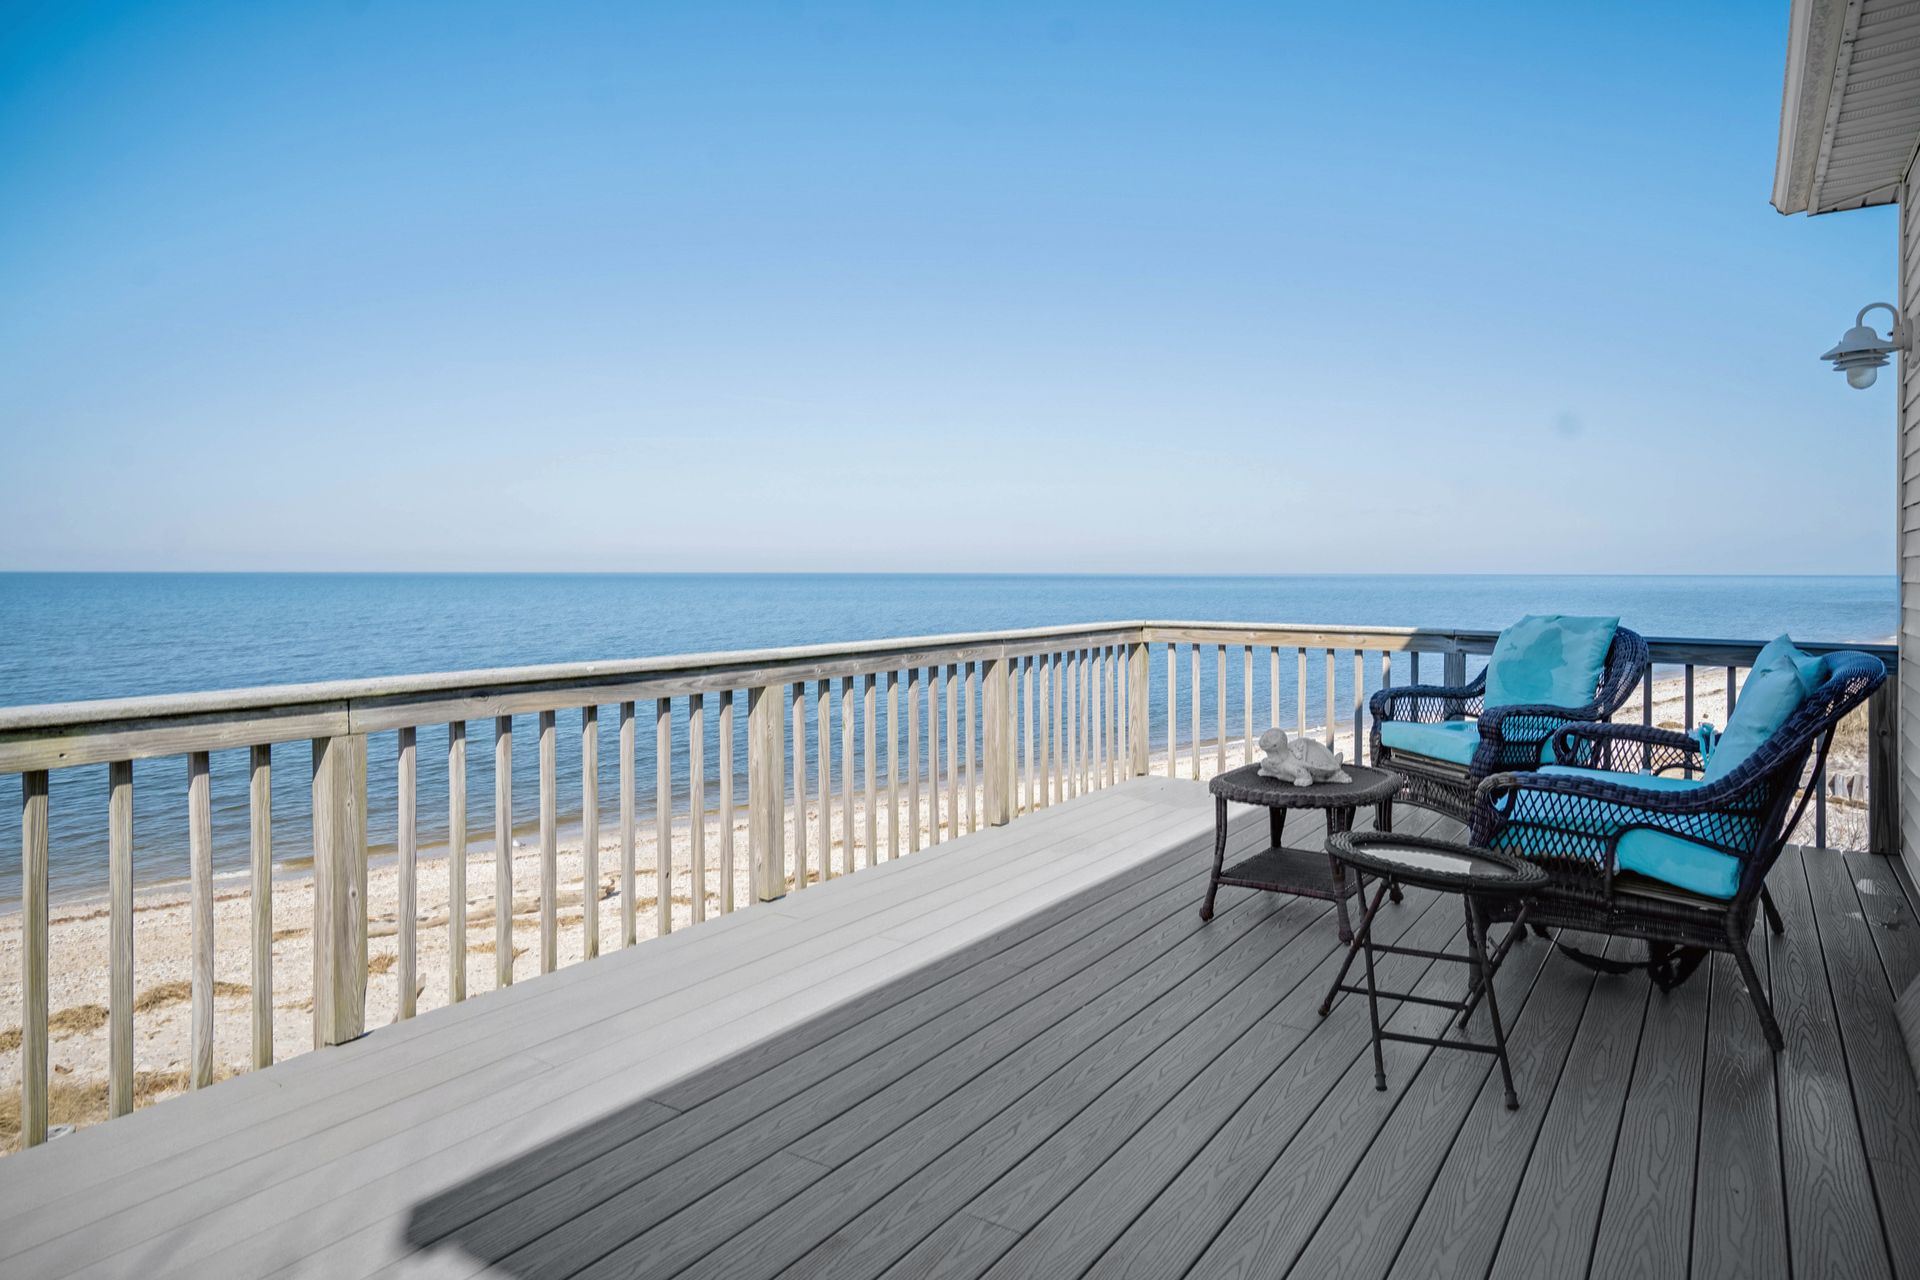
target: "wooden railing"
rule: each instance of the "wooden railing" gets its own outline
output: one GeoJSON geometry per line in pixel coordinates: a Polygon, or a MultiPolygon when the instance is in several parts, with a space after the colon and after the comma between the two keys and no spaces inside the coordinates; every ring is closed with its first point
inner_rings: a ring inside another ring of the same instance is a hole
{"type": "MultiPolygon", "coordinates": [[[[1352,746],[1365,741],[1368,694],[1388,682],[1461,681],[1494,645],[1491,631],[1129,622],[789,649],[431,675],[0,710],[0,772],[21,775],[21,1142],[45,1141],[49,1118],[49,777],[68,770],[105,769],[108,1115],[124,1115],[135,1106],[135,761],[184,758],[190,967],[187,1086],[200,1089],[229,1067],[216,1057],[215,890],[218,864],[212,796],[222,770],[244,770],[249,958],[247,1064],[258,1069],[286,1053],[275,1037],[276,982],[275,874],[290,814],[274,812],[275,745],[310,742],[311,956],[312,1045],[334,1045],[363,1033],[369,1012],[369,769],[393,778],[394,868],[393,1017],[514,982],[516,916],[530,919],[539,973],[554,971],[562,956],[561,819],[578,817],[579,953],[583,959],[904,855],[1149,772],[1200,778],[1251,758],[1259,731],[1274,724],[1352,746]],[[523,899],[516,864],[516,765],[530,718],[534,740],[535,892],[523,899]],[[492,725],[491,872],[469,855],[490,833],[471,828],[469,733],[492,725]],[[444,815],[445,911],[424,916],[419,892],[424,815],[444,815]],[[445,987],[429,991],[420,975],[421,930],[442,928],[447,940],[445,987]],[[604,858],[611,858],[618,920],[601,918],[604,858]],[[603,757],[602,711],[615,720],[611,765],[603,757]],[[443,797],[421,793],[426,768],[445,779],[443,797]],[[562,764],[579,775],[578,795],[561,796],[562,764]],[[491,975],[471,960],[490,944],[491,975]],[[471,941],[491,914],[491,943],[471,941]]],[[[1890,849],[1896,824],[1891,680],[1869,712],[1871,848],[1890,849]]],[[[1753,642],[1656,640],[1655,663],[1684,672],[1686,724],[1694,723],[1696,669],[1725,670],[1729,686],[1760,647],[1753,642]]],[[[1818,839],[1826,840],[1827,785],[1819,780],[1818,839]]]]}

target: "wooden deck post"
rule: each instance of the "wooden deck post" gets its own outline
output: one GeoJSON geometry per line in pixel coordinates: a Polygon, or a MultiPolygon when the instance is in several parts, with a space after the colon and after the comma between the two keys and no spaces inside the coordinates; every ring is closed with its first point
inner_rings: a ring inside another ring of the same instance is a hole
{"type": "Polygon", "coordinates": [[[785,813],[784,766],[785,758],[783,684],[750,688],[748,712],[748,768],[749,848],[755,896],[759,901],[773,901],[786,895],[784,840],[785,813]]]}
{"type": "Polygon", "coordinates": [[[989,826],[1005,825],[1014,817],[1017,794],[1016,753],[1014,749],[1014,712],[1009,667],[1014,660],[1002,654],[985,663],[983,683],[983,753],[986,778],[984,787],[985,819],[989,826]]]}
{"type": "Polygon", "coordinates": [[[1130,770],[1131,776],[1144,776],[1148,773],[1150,752],[1149,729],[1149,667],[1150,645],[1142,640],[1127,645],[1127,675],[1128,683],[1127,706],[1129,720],[1130,770]]]}
{"type": "Polygon", "coordinates": [[[1868,849],[1876,854],[1897,856],[1900,852],[1898,708],[1898,679],[1887,679],[1868,701],[1868,849]]]}
{"type": "Polygon", "coordinates": [[[314,864],[313,979],[314,1040],[316,1048],[350,1041],[364,1032],[367,965],[366,849],[367,845],[367,741],[365,734],[313,739],[312,823],[314,864]]]}
{"type": "Polygon", "coordinates": [[[1442,684],[1449,686],[1459,686],[1467,683],[1466,670],[1466,655],[1463,649],[1451,648],[1443,653],[1443,669],[1442,684]]]}

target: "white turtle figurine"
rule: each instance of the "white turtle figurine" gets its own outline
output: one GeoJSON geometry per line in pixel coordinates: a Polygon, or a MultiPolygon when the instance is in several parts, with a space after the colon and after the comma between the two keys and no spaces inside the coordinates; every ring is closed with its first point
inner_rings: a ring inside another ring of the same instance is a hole
{"type": "Polygon", "coordinates": [[[1312,773],[1292,752],[1286,732],[1277,728],[1271,728],[1262,734],[1258,741],[1264,756],[1258,768],[1258,774],[1301,787],[1311,786],[1314,780],[1312,773]]]}
{"type": "Polygon", "coordinates": [[[1290,749],[1298,763],[1308,771],[1315,783],[1348,784],[1352,779],[1345,770],[1340,755],[1317,740],[1303,738],[1292,743],[1290,749]]]}
{"type": "Polygon", "coordinates": [[[1259,745],[1264,755],[1258,769],[1258,774],[1301,787],[1307,787],[1319,782],[1346,783],[1352,780],[1344,769],[1340,757],[1320,742],[1305,738],[1290,742],[1285,732],[1276,726],[1261,735],[1259,745]]]}

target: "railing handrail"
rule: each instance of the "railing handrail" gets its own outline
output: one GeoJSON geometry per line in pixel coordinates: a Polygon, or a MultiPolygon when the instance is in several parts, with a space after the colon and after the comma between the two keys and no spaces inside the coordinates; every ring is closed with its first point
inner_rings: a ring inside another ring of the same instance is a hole
{"type": "MultiPolygon", "coordinates": [[[[432,722],[530,713],[567,705],[608,704],[678,692],[740,688],[950,661],[1012,656],[1077,639],[1234,643],[1248,641],[1292,647],[1457,653],[1490,652],[1499,632],[1477,629],[1177,620],[1117,621],[599,661],[490,668],[0,708],[0,774],[342,734],[376,732],[432,722]]],[[[1765,642],[1714,638],[1650,637],[1655,663],[1748,665],[1765,642]]],[[[1871,653],[1895,669],[1898,647],[1886,643],[1804,643],[1810,653],[1850,649],[1871,653]]]]}

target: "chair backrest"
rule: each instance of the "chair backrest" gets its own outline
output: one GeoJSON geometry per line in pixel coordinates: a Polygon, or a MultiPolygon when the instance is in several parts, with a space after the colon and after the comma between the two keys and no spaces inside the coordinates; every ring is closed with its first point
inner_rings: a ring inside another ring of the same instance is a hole
{"type": "Polygon", "coordinates": [[[1638,633],[1624,627],[1618,627],[1595,694],[1601,718],[1606,718],[1621,707],[1631,695],[1650,665],[1650,649],[1645,639],[1638,633]]]}
{"type": "Polygon", "coordinates": [[[1812,797],[1819,779],[1802,794],[1799,785],[1810,756],[1816,752],[1823,763],[1836,726],[1884,682],[1887,670],[1879,658],[1852,650],[1827,655],[1827,678],[1768,740],[1720,782],[1742,792],[1743,807],[1751,803],[1763,816],[1734,901],[1742,904],[1755,897],[1812,797]]]}

